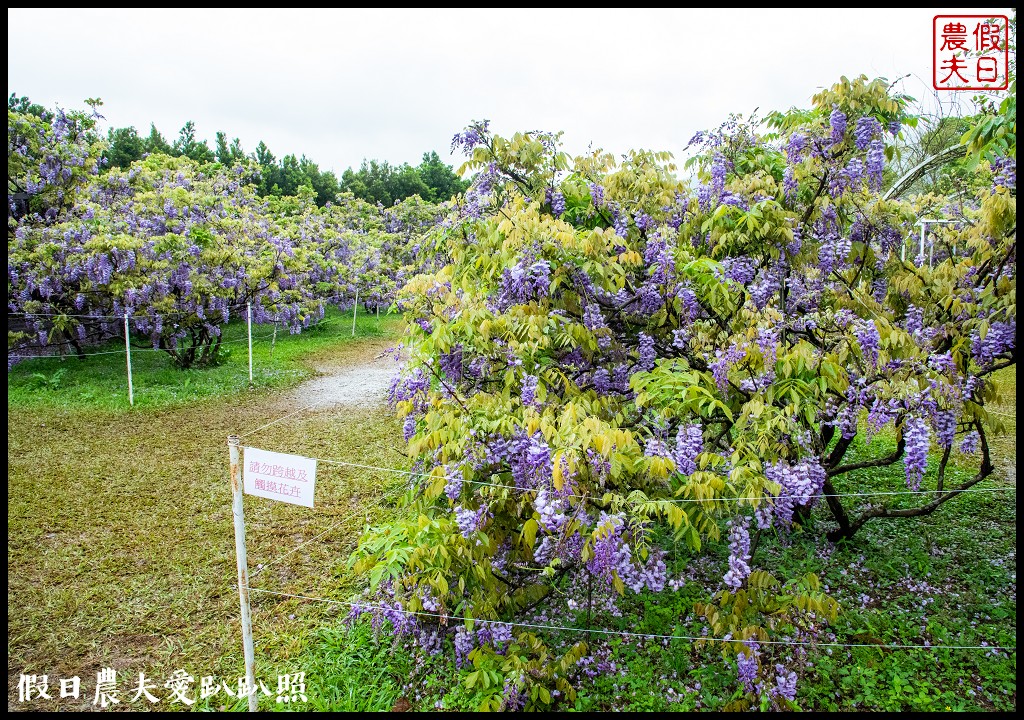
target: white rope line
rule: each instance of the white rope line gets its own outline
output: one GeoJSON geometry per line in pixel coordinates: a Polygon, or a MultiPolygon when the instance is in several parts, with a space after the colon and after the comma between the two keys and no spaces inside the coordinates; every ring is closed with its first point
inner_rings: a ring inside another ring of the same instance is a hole
{"type": "MultiPolygon", "coordinates": [[[[40,355],[28,355],[20,354],[15,350],[12,355],[20,360],[51,359],[73,359],[85,357],[114,354],[125,355],[125,350],[117,350],[115,351],[103,351],[91,353],[84,353],[80,355],[74,352],[67,352],[62,354],[40,355]]],[[[167,349],[161,348],[140,348],[132,347],[132,353],[143,352],[167,352],[167,349]]],[[[247,342],[247,338],[226,341],[221,341],[221,345],[235,344],[243,342],[247,342]]],[[[253,338],[254,341],[269,338],[273,333],[253,338]]]]}
{"type": "MultiPolygon", "coordinates": [[[[883,491],[859,493],[818,494],[813,497],[859,497],[901,495],[927,495],[952,492],[953,493],[1015,491],[1016,486],[999,486],[991,488],[969,488],[957,491],[953,489],[906,491],[883,491]]],[[[798,495],[782,495],[776,496],[766,495],[761,497],[714,498],[703,499],[693,498],[648,498],[656,501],[678,503],[696,502],[701,503],[716,501],[742,501],[791,499],[806,500],[806,496],[798,495]]],[[[415,472],[336,460],[317,458],[309,458],[319,462],[342,466],[348,466],[419,477],[436,477],[429,473],[415,472]]],[[[468,480],[469,484],[480,485],[512,490],[528,491],[533,489],[481,481],[468,480]]],[[[597,496],[574,494],[570,493],[559,497],[593,498],[597,496]]],[[[243,450],[251,446],[242,445],[243,450]]]]}
{"type": "Polygon", "coordinates": [[[314,458],[319,462],[323,462],[329,464],[348,466],[394,473],[420,477],[430,477],[429,473],[420,473],[396,469],[385,468],[381,467],[349,462],[332,460],[325,460],[314,458]]]}
{"type": "MultiPolygon", "coordinates": [[[[1001,486],[992,488],[969,488],[957,491],[953,489],[935,490],[901,491],[883,491],[860,493],[839,493],[831,494],[821,493],[810,497],[799,495],[783,495],[775,496],[766,494],[760,497],[727,497],[702,499],[696,498],[648,498],[648,500],[660,502],[681,503],[695,502],[700,503],[716,501],[743,501],[791,499],[804,501],[817,498],[840,497],[861,497],[899,495],[928,495],[936,493],[995,492],[1006,490],[1015,491],[1015,486],[1001,486]]],[[[532,489],[478,481],[465,481],[471,484],[482,485],[499,488],[524,491],[532,489]]],[[[569,493],[558,497],[599,498],[595,495],[586,496],[569,493]]]]}
{"type": "Polygon", "coordinates": [[[243,438],[272,426],[286,419],[310,409],[322,405],[331,399],[325,398],[305,406],[254,429],[238,435],[239,438],[243,438]]]}
{"type": "MultiPolygon", "coordinates": [[[[114,320],[123,321],[124,313],[116,316],[106,315],[95,315],[60,313],[29,313],[8,311],[8,316],[19,316],[29,318],[57,318],[64,317],[69,318],[99,320],[114,320]]],[[[160,319],[165,322],[176,323],[170,318],[184,318],[195,315],[195,313],[183,312],[174,313],[170,315],[166,315],[158,313],[154,316],[147,313],[138,313],[136,312],[129,315],[129,320],[136,320],[140,319],[151,320],[160,319]]]]}
{"type": "MultiPolygon", "coordinates": [[[[460,621],[471,621],[483,624],[502,624],[525,628],[587,633],[661,640],[676,640],[743,643],[741,639],[677,635],[640,633],[629,631],[584,628],[511,621],[507,622],[483,620],[474,618],[421,611],[412,611],[400,608],[386,607],[291,594],[249,587],[248,591],[290,598],[329,603],[366,610],[379,610],[396,611],[409,615],[460,621]]],[[[1008,647],[989,645],[915,645],[895,643],[889,644],[867,643],[842,643],[809,641],[757,640],[758,645],[783,645],[851,648],[856,647],[902,649],[990,650],[1015,651],[1015,647],[1008,647]]]]}
{"type": "Polygon", "coordinates": [[[76,314],[54,313],[29,313],[8,311],[8,316],[37,317],[59,317],[78,318],[102,320],[103,319],[113,319],[123,321],[124,315],[113,316],[101,315],[86,315],[76,314]]]}
{"type": "Polygon", "coordinates": [[[993,414],[1005,417],[1015,418],[1015,414],[1006,413],[997,411],[996,410],[986,409],[989,414],[993,414]]]}
{"type": "MultiPolygon", "coordinates": [[[[92,353],[84,353],[81,355],[71,352],[61,354],[43,355],[26,355],[18,354],[17,351],[13,352],[13,356],[20,360],[43,359],[63,359],[96,356],[101,355],[116,354],[125,355],[125,350],[121,349],[116,351],[104,351],[92,353]]],[[[134,349],[135,352],[152,352],[152,349],[134,349]]]]}
{"type": "Polygon", "coordinates": [[[374,503],[369,506],[358,509],[335,523],[325,530],[317,535],[303,542],[288,552],[269,562],[261,564],[257,569],[250,574],[250,578],[255,577],[272,565],[293,554],[303,547],[319,539],[328,534],[343,524],[364,513],[372,508],[379,506],[381,502],[395,498],[406,492],[404,488],[400,489],[374,499],[374,503]]]}
{"type": "MultiPolygon", "coordinates": [[[[58,317],[96,320],[114,320],[123,321],[125,315],[100,315],[76,314],[57,312],[29,312],[7,311],[8,316],[16,316],[28,318],[60,318],[58,317]]],[[[325,298],[314,298],[309,301],[315,303],[335,304],[339,301],[352,299],[352,296],[342,296],[338,295],[325,298]]],[[[169,316],[157,314],[166,321],[170,317],[187,317],[195,313],[179,312],[169,316]]],[[[139,315],[130,315],[130,320],[138,317],[149,319],[154,319],[146,313],[139,315]]],[[[242,310],[236,310],[235,315],[243,315],[242,310]]],[[[275,318],[275,322],[280,320],[275,318]]]]}

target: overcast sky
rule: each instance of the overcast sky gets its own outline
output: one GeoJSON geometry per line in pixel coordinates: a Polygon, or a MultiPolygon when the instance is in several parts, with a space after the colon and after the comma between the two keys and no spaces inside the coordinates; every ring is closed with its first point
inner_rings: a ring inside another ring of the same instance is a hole
{"type": "MultiPolygon", "coordinates": [[[[902,89],[917,98],[931,96],[932,18],[937,14],[966,14],[970,9],[902,10],[494,10],[472,9],[446,10],[38,10],[8,9],[8,90],[50,108],[84,109],[84,98],[101,97],[106,127],[134,126],[145,136],[152,121],[170,142],[188,119],[211,145],[217,129],[239,138],[248,153],[263,139],[278,158],[294,152],[338,173],[368,158],[417,165],[424,151],[435,150],[456,168],[462,158],[449,156],[451,136],[473,120],[487,119],[500,135],[531,129],[564,131],[565,149],[576,154],[592,144],[620,154],[633,147],[672,151],[678,159],[693,133],[716,126],[730,114],[809,106],[811,95],[845,75],[896,78],[909,74],[902,89]]],[[[985,8],[986,13],[1010,14],[1009,9],[985,8]]]]}

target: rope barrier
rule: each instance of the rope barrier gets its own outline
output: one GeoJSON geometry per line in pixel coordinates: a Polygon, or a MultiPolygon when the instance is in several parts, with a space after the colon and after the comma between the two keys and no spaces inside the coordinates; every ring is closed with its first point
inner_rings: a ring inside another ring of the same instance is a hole
{"type": "MultiPolygon", "coordinates": [[[[649,498],[653,500],[676,503],[722,501],[743,501],[792,499],[797,500],[807,500],[807,496],[791,495],[774,496],[766,495],[762,497],[712,498],[707,499],[691,498],[649,498]]],[[[941,492],[954,492],[950,489],[940,490],[877,491],[873,492],[821,494],[813,496],[824,498],[885,496],[900,495],[930,495],[941,492]]],[[[430,473],[416,472],[330,459],[311,457],[311,459],[327,464],[355,467],[416,477],[435,477],[430,473]]],[[[528,491],[534,489],[480,481],[469,480],[465,483],[519,491],[528,491]]],[[[1016,486],[1000,486],[989,488],[969,488],[959,491],[960,493],[975,492],[983,492],[1016,491],[1016,486]]],[[[567,493],[558,497],[569,497],[584,498],[589,496],[567,493]]],[[[262,427],[245,434],[252,434],[262,427]]],[[[244,450],[252,446],[243,445],[244,450]]],[[[308,406],[296,412],[314,406],[308,406]]]]}
{"type": "MultiPolygon", "coordinates": [[[[471,621],[483,624],[499,624],[525,628],[584,633],[657,640],[677,640],[732,643],[743,643],[740,639],[666,634],[642,633],[638,632],[576,627],[512,621],[505,622],[483,620],[476,618],[423,611],[412,611],[394,607],[385,607],[362,603],[341,601],[279,592],[249,587],[249,592],[341,605],[362,610],[378,610],[392,612],[396,611],[408,615],[459,621],[471,621]]],[[[845,643],[812,641],[758,640],[758,645],[776,645],[857,648],[917,649],[928,650],[996,650],[1015,651],[1015,647],[1008,647],[992,645],[919,645],[896,643],[845,643]]]]}

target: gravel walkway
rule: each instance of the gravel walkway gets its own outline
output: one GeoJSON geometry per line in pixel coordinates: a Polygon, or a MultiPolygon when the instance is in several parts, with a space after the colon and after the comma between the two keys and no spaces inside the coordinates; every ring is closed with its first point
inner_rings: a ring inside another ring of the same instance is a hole
{"type": "Polygon", "coordinates": [[[402,367],[392,356],[376,356],[356,364],[316,366],[318,376],[306,381],[281,398],[285,403],[299,407],[317,403],[319,408],[338,406],[373,407],[385,404],[388,389],[392,380],[402,367]]]}

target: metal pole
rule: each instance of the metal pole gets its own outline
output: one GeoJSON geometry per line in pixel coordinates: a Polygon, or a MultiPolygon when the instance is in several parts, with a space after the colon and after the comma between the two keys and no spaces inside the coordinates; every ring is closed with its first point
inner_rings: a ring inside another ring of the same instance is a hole
{"type": "Polygon", "coordinates": [[[273,353],[276,341],[277,324],[275,320],[272,338],[272,341],[270,351],[270,358],[272,358],[273,353]]]}
{"type": "Polygon", "coordinates": [[[257,696],[252,690],[256,687],[254,665],[254,649],[250,611],[243,503],[243,491],[239,460],[240,437],[232,435],[227,438],[230,460],[230,474],[233,497],[233,515],[242,629],[244,658],[247,682],[247,687],[249,691],[248,706],[250,712],[257,711],[257,696]]]}
{"type": "Polygon", "coordinates": [[[927,226],[926,222],[922,221],[921,226],[920,246],[919,255],[920,261],[923,262],[924,256],[925,245],[926,227],[927,226]]]}
{"type": "Polygon", "coordinates": [[[252,337],[251,332],[252,318],[251,303],[247,303],[247,323],[248,345],[249,378],[250,385],[253,383],[253,368],[252,345],[252,337]]]}
{"type": "Polygon", "coordinates": [[[132,371],[130,351],[129,320],[128,312],[125,312],[124,319],[125,344],[126,348],[126,356],[128,383],[129,399],[130,405],[134,406],[132,371]]]}
{"type": "Polygon", "coordinates": [[[356,317],[358,302],[358,294],[359,290],[357,286],[356,290],[354,307],[353,308],[353,315],[352,336],[354,337],[355,333],[356,323],[356,317]]]}
{"type": "Polygon", "coordinates": [[[929,267],[931,268],[933,264],[934,249],[935,241],[935,234],[933,231],[931,241],[929,245],[929,267]]]}

